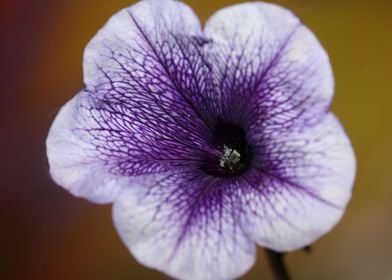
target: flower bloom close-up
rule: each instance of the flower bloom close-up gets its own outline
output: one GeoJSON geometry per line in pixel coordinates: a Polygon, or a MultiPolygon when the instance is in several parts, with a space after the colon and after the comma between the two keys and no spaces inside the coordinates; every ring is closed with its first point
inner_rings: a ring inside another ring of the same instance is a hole
{"type": "Polygon", "coordinates": [[[180,279],[233,279],[246,273],[255,262],[257,245],[279,252],[293,251],[311,244],[333,228],[340,220],[350,199],[355,173],[355,158],[350,142],[338,120],[329,110],[334,91],[334,80],[328,56],[316,37],[293,13],[277,5],[258,2],[240,4],[220,10],[210,17],[203,28],[194,12],[185,4],[172,0],[145,0],[116,13],[93,38],[85,49],[83,65],[85,87],[61,108],[50,130],[46,143],[51,176],[56,183],[75,195],[96,203],[113,203],[114,224],[124,244],[140,263],[180,279]]]}

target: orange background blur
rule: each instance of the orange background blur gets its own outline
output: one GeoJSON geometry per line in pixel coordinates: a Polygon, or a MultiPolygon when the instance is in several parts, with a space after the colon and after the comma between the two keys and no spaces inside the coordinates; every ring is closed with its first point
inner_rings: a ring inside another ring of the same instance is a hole
{"type": "MultiPolygon", "coordinates": [[[[82,87],[82,53],[86,44],[113,13],[133,2],[129,0],[33,0],[3,0],[0,9],[0,83],[1,95],[0,124],[0,173],[1,177],[0,212],[0,279],[43,280],[168,279],[161,274],[138,265],[121,243],[112,224],[110,206],[98,206],[72,196],[54,184],[49,177],[44,144],[48,129],[58,109],[82,87]]],[[[278,0],[274,2],[292,9],[317,35],[330,54],[336,78],[336,95],[332,109],[339,116],[352,140],[358,158],[358,173],[353,199],[343,220],[332,232],[316,243],[310,255],[300,252],[289,254],[286,259],[293,279],[359,279],[392,279],[392,182],[391,178],[392,140],[392,2],[385,0],[327,1],[305,0],[278,0]]],[[[187,0],[204,22],[215,10],[238,1],[225,1],[187,0]]],[[[272,279],[264,255],[260,250],[257,263],[243,279],[272,279]]]]}

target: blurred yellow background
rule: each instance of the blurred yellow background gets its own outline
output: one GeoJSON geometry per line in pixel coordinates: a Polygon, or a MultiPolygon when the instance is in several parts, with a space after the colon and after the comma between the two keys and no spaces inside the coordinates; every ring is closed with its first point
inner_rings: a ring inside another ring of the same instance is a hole
{"type": "MultiPolygon", "coordinates": [[[[0,279],[46,280],[131,279],[168,279],[161,274],[137,264],[121,243],[112,224],[110,206],[98,206],[72,196],[54,185],[48,174],[44,143],[48,129],[58,109],[82,87],[82,53],[86,44],[113,13],[134,2],[123,0],[52,0],[3,0],[0,12],[1,87],[0,134],[0,172],[1,176],[0,215],[0,279]]],[[[353,1],[279,0],[275,2],[291,9],[314,31],[330,55],[336,79],[336,94],[332,109],[340,118],[352,140],[358,160],[358,173],[352,201],[342,222],[329,234],[316,243],[310,255],[300,252],[289,254],[286,259],[293,279],[357,279],[392,279],[392,184],[391,180],[392,138],[392,1],[362,0],[353,1]]],[[[224,1],[190,0],[186,2],[192,6],[203,22],[216,10],[239,1],[224,1]]],[[[260,249],[257,263],[243,279],[272,279],[264,254],[260,249]]]]}

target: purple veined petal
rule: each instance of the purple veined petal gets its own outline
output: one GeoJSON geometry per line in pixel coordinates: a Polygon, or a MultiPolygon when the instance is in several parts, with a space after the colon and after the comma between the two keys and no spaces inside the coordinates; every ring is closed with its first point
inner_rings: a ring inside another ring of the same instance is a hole
{"type": "Polygon", "coordinates": [[[256,253],[254,241],[244,234],[238,222],[240,218],[237,202],[230,194],[231,188],[218,180],[197,172],[192,171],[145,178],[144,182],[137,183],[148,188],[137,187],[125,189],[114,203],[113,214],[114,223],[121,238],[134,257],[145,266],[159,270],[177,279],[207,280],[224,279],[234,279],[245,273],[254,264],[256,253]]]}
{"type": "Polygon", "coordinates": [[[86,114],[82,113],[86,110],[86,102],[85,93],[81,92],[63,106],[52,125],[46,141],[47,154],[50,168],[50,173],[55,182],[69,191],[74,195],[80,197],[84,197],[96,203],[108,203],[113,201],[124,183],[124,178],[109,173],[104,167],[105,161],[99,160],[96,146],[87,135],[86,126],[92,131],[99,128],[92,118],[86,118],[86,114]]]}
{"type": "MultiPolygon", "coordinates": [[[[241,4],[226,8],[219,11],[208,20],[205,27],[205,35],[214,41],[206,51],[207,57],[213,68],[216,81],[216,87],[223,96],[217,99],[224,101],[220,107],[221,114],[236,120],[240,119],[243,124],[251,127],[250,133],[262,126],[277,127],[288,126],[310,122],[315,123],[322,117],[320,113],[327,110],[333,95],[334,82],[328,56],[312,32],[302,24],[298,18],[288,10],[273,4],[256,2],[241,4]]],[[[220,106],[218,101],[214,106],[220,106]]]]}
{"type": "Polygon", "coordinates": [[[169,133],[173,133],[170,126],[155,124],[153,128],[149,127],[143,119],[136,121],[132,112],[119,104],[108,102],[96,98],[95,94],[85,90],[80,92],[62,107],[52,125],[47,138],[46,144],[51,176],[57,184],[63,187],[76,196],[85,198],[95,203],[112,203],[121,189],[128,187],[133,176],[137,176],[162,172],[179,167],[191,168],[199,163],[197,157],[200,153],[196,154],[195,149],[173,140],[164,140],[165,134],[158,135],[160,140],[152,145],[148,137],[154,138],[154,134],[159,133],[159,129],[164,130],[169,133]]]}
{"type": "Polygon", "coordinates": [[[198,131],[206,129],[208,116],[205,106],[206,101],[202,93],[210,90],[207,81],[211,71],[207,66],[202,55],[201,47],[206,43],[198,18],[190,8],[181,2],[172,0],[145,0],[120,11],[112,17],[90,42],[85,50],[83,67],[85,84],[88,89],[96,93],[97,97],[114,102],[119,102],[123,105],[133,109],[139,108],[138,113],[143,114],[147,111],[157,119],[162,118],[166,122],[189,126],[190,121],[198,131]]]}
{"type": "MultiPolygon", "coordinates": [[[[200,153],[214,155],[221,152],[210,142],[211,135],[210,115],[206,109],[206,101],[202,93],[211,90],[208,81],[211,73],[202,55],[201,48],[206,42],[196,15],[190,8],[181,2],[170,0],[146,0],[138,3],[115,14],[96,35],[85,49],[84,62],[84,76],[87,89],[94,93],[95,97],[104,103],[119,107],[126,112],[127,122],[132,126],[131,131],[136,137],[129,137],[127,146],[141,146],[138,158],[151,158],[171,162],[187,160],[193,163],[197,163],[200,153]]],[[[134,175],[141,172],[139,167],[134,173],[130,172],[126,175],[134,175]]]]}
{"type": "MultiPolygon", "coordinates": [[[[200,156],[204,151],[195,149],[198,139],[193,141],[187,140],[195,146],[187,145],[179,137],[167,123],[149,123],[141,117],[137,120],[131,110],[118,104],[104,101],[96,98],[95,94],[87,91],[81,91],[60,110],[49,132],[46,143],[51,177],[60,185],[76,196],[85,198],[96,203],[112,203],[122,188],[127,188],[133,177],[138,176],[164,172],[170,170],[196,168],[200,163],[200,156]],[[166,133],[173,134],[172,139],[166,137],[166,133]]],[[[148,119],[148,115],[142,116],[148,119]]]]}
{"type": "MultiPolygon", "coordinates": [[[[133,74],[142,79],[150,71],[155,72],[155,68],[175,67],[172,65],[166,65],[165,62],[175,63],[174,59],[179,59],[183,56],[181,49],[170,50],[176,43],[176,35],[187,37],[196,36],[202,36],[200,23],[197,17],[189,7],[179,1],[169,0],[144,0],[120,11],[111,17],[105,25],[89,43],[85,50],[84,59],[84,79],[87,86],[96,87],[104,81],[114,79],[110,74],[128,77],[133,74]],[[173,57],[164,57],[166,56],[173,55],[173,57]],[[176,53],[179,57],[174,57],[176,53]]],[[[150,77],[157,79],[160,73],[156,73],[156,77],[150,77]]]]}
{"type": "Polygon", "coordinates": [[[113,178],[130,177],[164,171],[174,166],[183,165],[191,166],[200,164],[200,154],[213,155],[220,153],[210,142],[210,132],[205,117],[201,92],[205,89],[204,75],[210,75],[200,53],[200,45],[204,44],[199,22],[190,8],[180,2],[168,0],[145,0],[125,9],[113,16],[91,41],[85,50],[84,65],[84,75],[86,88],[60,112],[48,138],[48,155],[52,175],[56,182],[68,189],[77,196],[85,197],[96,202],[111,202],[122,187],[113,178]],[[106,194],[106,180],[116,189],[106,194]],[[68,138],[74,140],[71,147],[61,143],[68,138]],[[103,175],[91,177],[95,172],[103,175]]]}
{"type": "Polygon", "coordinates": [[[334,227],[340,220],[351,197],[351,192],[355,175],[355,157],[350,143],[343,129],[334,115],[330,114],[314,128],[299,129],[281,134],[276,138],[271,137],[259,148],[265,152],[259,155],[258,162],[263,164],[254,167],[260,172],[246,179],[247,183],[239,191],[239,195],[247,207],[244,211],[244,228],[248,228],[250,235],[261,245],[279,251],[290,251],[304,247],[312,243],[334,227]]]}

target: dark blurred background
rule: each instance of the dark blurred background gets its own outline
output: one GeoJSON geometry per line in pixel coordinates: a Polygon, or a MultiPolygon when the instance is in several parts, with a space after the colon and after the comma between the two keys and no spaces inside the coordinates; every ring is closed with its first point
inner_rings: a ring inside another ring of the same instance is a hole
{"type": "MultiPolygon", "coordinates": [[[[2,0],[0,12],[0,95],[0,148],[0,279],[59,280],[120,279],[168,279],[160,273],[147,269],[135,262],[121,243],[112,224],[110,206],[98,206],[72,196],[54,184],[49,177],[44,143],[49,127],[59,108],[82,87],[82,52],[88,41],[114,12],[134,2],[129,0],[33,0],[2,0]]],[[[310,255],[298,252],[287,255],[287,262],[294,279],[392,279],[392,183],[391,179],[392,139],[392,69],[392,2],[385,0],[328,1],[306,0],[279,0],[275,1],[293,10],[316,33],[331,57],[336,79],[336,95],[332,109],[339,116],[352,140],[358,160],[358,173],[352,201],[342,222],[329,234],[316,243],[310,255]]],[[[238,1],[189,1],[204,22],[215,10],[238,1]]],[[[242,279],[272,279],[264,255],[260,249],[257,265],[242,279]]]]}

